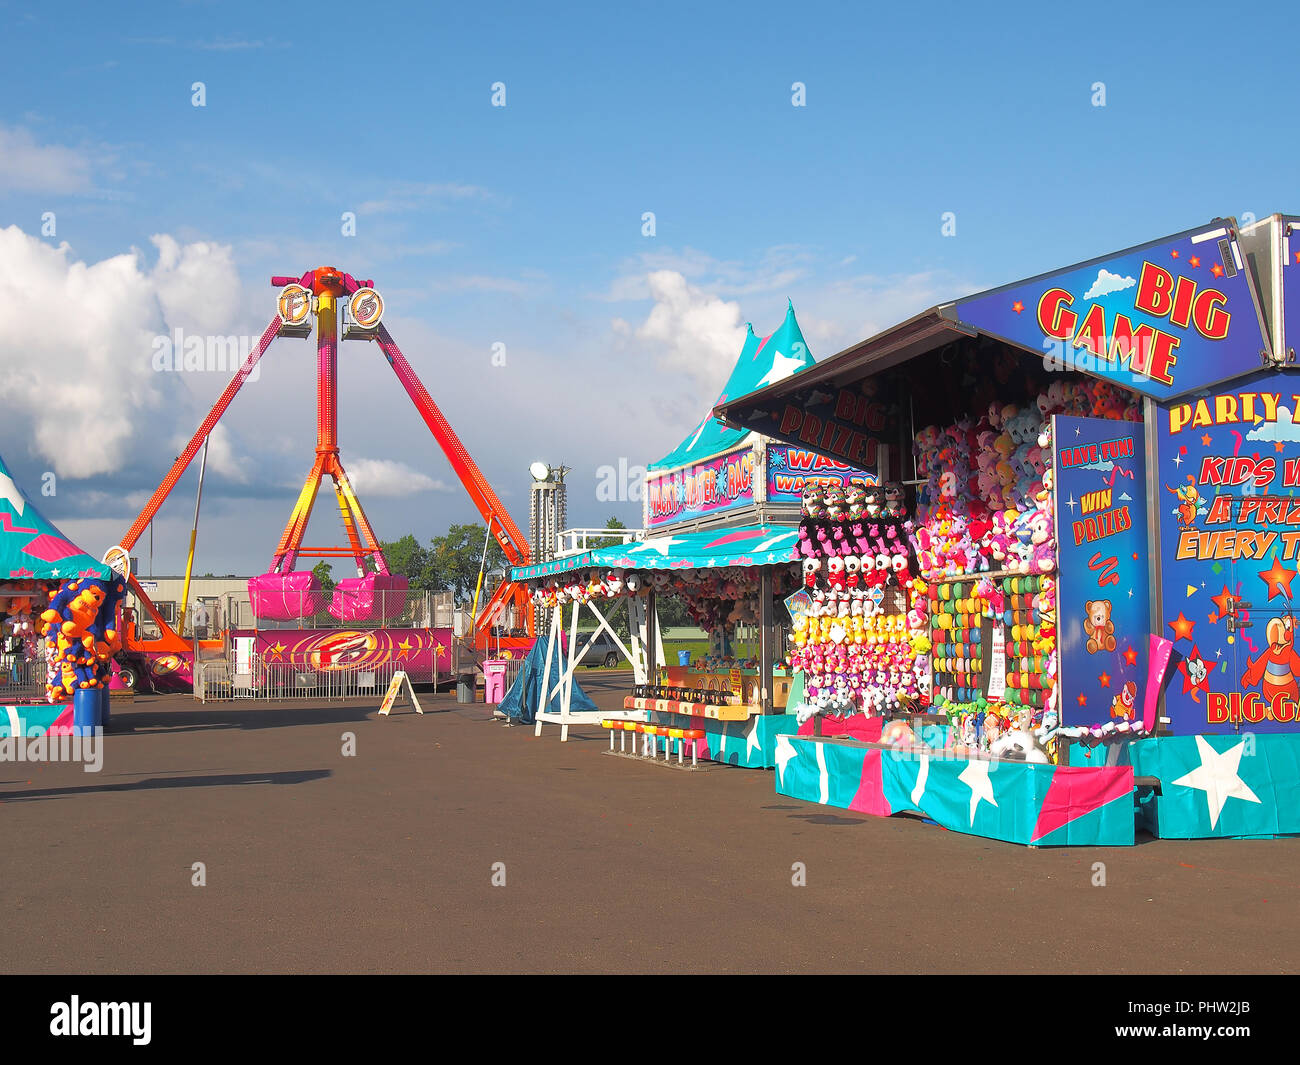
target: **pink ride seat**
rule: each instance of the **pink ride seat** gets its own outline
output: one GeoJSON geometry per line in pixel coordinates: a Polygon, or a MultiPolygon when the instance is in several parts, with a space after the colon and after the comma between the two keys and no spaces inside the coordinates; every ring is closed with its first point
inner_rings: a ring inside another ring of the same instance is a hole
{"type": "Polygon", "coordinates": [[[268,573],[250,578],[248,584],[249,594],[253,612],[259,619],[283,621],[294,620],[314,615],[321,611],[324,605],[324,597],[319,580],[311,571],[283,573],[268,573]]]}
{"type": "Polygon", "coordinates": [[[345,622],[392,619],[400,615],[406,607],[409,585],[408,577],[397,575],[370,573],[358,578],[344,578],[337,583],[328,611],[335,618],[345,622]]]}

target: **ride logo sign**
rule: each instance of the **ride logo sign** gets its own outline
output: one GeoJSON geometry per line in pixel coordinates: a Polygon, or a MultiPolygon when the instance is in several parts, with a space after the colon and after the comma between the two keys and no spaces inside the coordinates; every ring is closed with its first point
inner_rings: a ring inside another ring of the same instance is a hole
{"type": "Polygon", "coordinates": [[[1300,729],[1300,656],[1297,652],[1294,579],[1300,569],[1300,426],[1293,421],[1300,404],[1300,379],[1268,370],[1220,388],[1161,406],[1157,413],[1158,475],[1153,482],[1161,551],[1161,616],[1152,627],[1174,643],[1173,667],[1164,683],[1165,717],[1174,733],[1282,732],[1300,729]]]}

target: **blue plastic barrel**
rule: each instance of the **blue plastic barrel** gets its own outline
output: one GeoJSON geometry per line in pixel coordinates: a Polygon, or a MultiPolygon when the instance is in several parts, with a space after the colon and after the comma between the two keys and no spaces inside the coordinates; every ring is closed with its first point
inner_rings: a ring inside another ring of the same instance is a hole
{"type": "Polygon", "coordinates": [[[678,650],[678,658],[679,666],[689,666],[691,661],[691,651],[687,650],[678,650]]]}
{"type": "Polygon", "coordinates": [[[101,707],[99,691],[93,688],[77,688],[73,694],[73,731],[75,735],[81,736],[94,735],[94,729],[102,723],[100,707],[101,707]]]}

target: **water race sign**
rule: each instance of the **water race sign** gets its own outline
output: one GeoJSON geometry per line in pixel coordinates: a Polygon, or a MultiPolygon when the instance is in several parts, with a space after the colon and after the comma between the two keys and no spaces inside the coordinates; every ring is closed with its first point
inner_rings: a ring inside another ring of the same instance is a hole
{"type": "Polygon", "coordinates": [[[1220,220],[1206,226],[964,299],[943,310],[961,323],[1041,355],[1049,369],[1086,371],[1156,399],[1170,399],[1258,369],[1266,342],[1250,268],[1240,252],[1234,220],[1220,220]]]}
{"type": "Polygon", "coordinates": [[[750,446],[740,450],[660,475],[651,472],[646,479],[646,522],[651,527],[716,513],[754,502],[754,478],[755,452],[750,446]]]}
{"type": "Polygon", "coordinates": [[[1063,724],[1092,726],[1112,721],[1142,721],[1150,632],[1144,427],[1142,423],[1056,415],[1053,420],[1054,467],[1056,480],[1058,565],[1057,608],[1058,614],[1060,715],[1063,724]]]}
{"type": "Polygon", "coordinates": [[[880,483],[876,474],[862,470],[810,450],[780,445],[769,445],[767,451],[767,498],[770,503],[801,502],[804,484],[811,481],[824,487],[857,485],[872,486],[880,483]]]}

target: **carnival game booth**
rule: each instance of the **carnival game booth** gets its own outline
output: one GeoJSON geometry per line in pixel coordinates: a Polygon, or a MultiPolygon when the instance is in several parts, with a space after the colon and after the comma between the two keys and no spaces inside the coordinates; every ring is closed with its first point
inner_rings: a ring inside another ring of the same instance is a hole
{"type": "Polygon", "coordinates": [[[115,637],[114,576],[107,566],[78,548],[49,521],[15,482],[0,456],[0,629],[4,646],[0,659],[0,737],[28,737],[71,732],[73,725],[72,694],[81,686],[100,688],[108,672],[108,645],[115,637]],[[92,639],[90,649],[83,644],[87,635],[92,639]]]}
{"type": "Polygon", "coordinates": [[[512,569],[511,579],[531,586],[536,607],[551,612],[551,621],[542,675],[550,675],[552,658],[564,657],[560,679],[546,694],[546,701],[565,695],[585,646],[578,634],[578,618],[584,606],[634,665],[634,688],[621,713],[598,712],[581,715],[537,706],[537,735],[545,722],[561,724],[564,739],[570,724],[626,720],[663,727],[679,754],[754,768],[775,766],[777,732],[794,726],[784,711],[791,679],[772,666],[779,651],[779,633],[774,620],[783,599],[796,590],[800,570],[792,561],[797,529],[761,526],[719,529],[665,536],[583,552],[540,564],[512,569]],[[689,663],[665,664],[657,620],[657,601],[666,594],[684,598],[690,617],[710,636],[714,651],[689,663]],[[727,653],[729,635],[742,623],[759,627],[759,655],[741,660],[727,653]],[[628,599],[631,647],[609,626],[605,612],[620,598],[628,599]],[[671,728],[699,735],[669,737],[671,728]]]}
{"type": "Polygon", "coordinates": [[[1291,582],[1300,566],[1300,431],[1292,425],[1300,384],[1284,327],[1293,264],[1290,218],[1276,215],[1241,231],[1231,218],[931,309],[800,374],[718,408],[727,422],[854,463],[873,445],[894,445],[889,465],[908,551],[896,553],[866,512],[848,513],[842,501],[812,492],[806,497],[800,547],[811,605],[794,661],[806,671],[809,697],[798,709],[813,733],[778,737],[777,790],[812,801],[880,814],[916,811],[950,829],[1027,844],[1132,843],[1136,822],[1160,836],[1254,836],[1300,833],[1300,748],[1291,582]],[[909,590],[895,674],[864,676],[851,621],[865,573],[884,566],[909,590]],[[909,664],[930,683],[874,740],[862,725],[875,700],[897,698],[909,664]]]}

